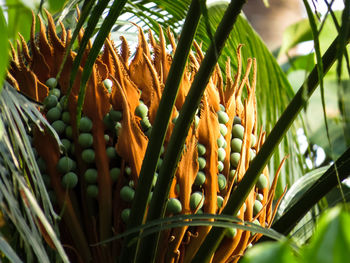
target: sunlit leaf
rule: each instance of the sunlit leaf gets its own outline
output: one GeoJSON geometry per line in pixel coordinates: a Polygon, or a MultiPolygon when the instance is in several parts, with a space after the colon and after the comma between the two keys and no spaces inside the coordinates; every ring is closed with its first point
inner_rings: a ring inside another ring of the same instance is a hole
{"type": "Polygon", "coordinates": [[[0,33],[1,31],[0,38],[0,90],[1,92],[3,79],[7,69],[8,59],[8,42],[7,27],[2,8],[0,6],[0,33]]]}

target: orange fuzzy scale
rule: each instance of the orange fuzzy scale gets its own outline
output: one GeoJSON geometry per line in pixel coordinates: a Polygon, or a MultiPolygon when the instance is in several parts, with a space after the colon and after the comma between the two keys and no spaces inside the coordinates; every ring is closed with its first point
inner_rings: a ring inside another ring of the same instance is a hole
{"type": "MultiPolygon", "coordinates": [[[[166,41],[161,29],[158,43],[150,31],[148,44],[143,31],[139,28],[139,40],[135,55],[130,62],[129,47],[125,38],[121,37],[121,51],[116,49],[112,40],[107,37],[102,54],[97,58],[87,85],[82,117],[92,124],[89,128],[76,127],[76,107],[83,67],[91,47],[90,42],[86,49],[70,94],[68,92],[70,75],[76,53],[70,50],[55,88],[46,81],[57,76],[72,34],[61,25],[61,33],[58,37],[52,16],[47,12],[48,28],[39,17],[39,32],[35,34],[35,16],[28,48],[22,37],[18,44],[17,51],[12,47],[12,58],[7,78],[14,87],[33,99],[45,103],[42,112],[58,132],[60,139],[71,146],[60,151],[56,141],[48,131],[32,130],[33,144],[45,166],[41,171],[51,178],[47,188],[54,194],[56,201],[54,205],[58,212],[64,209],[61,225],[61,237],[67,249],[72,262],[111,262],[120,254],[121,240],[110,242],[102,246],[89,246],[124,232],[137,183],[148,140],[172,61],[172,56],[166,51],[166,41]],[[46,99],[59,91],[55,105],[59,117],[52,117],[46,99]],[[68,172],[76,174],[78,182],[69,187],[64,186],[63,179],[68,172]],[[59,167],[60,160],[69,157],[73,162],[72,167],[59,167]],[[91,140],[87,145],[81,142],[81,134],[91,140]],[[64,131],[59,131],[56,121],[64,124],[64,131]],[[67,96],[67,108],[64,103],[63,96],[67,96]],[[113,85],[108,87],[106,81],[113,85]]],[[[170,189],[170,197],[182,206],[176,210],[167,209],[167,214],[221,213],[232,191],[242,179],[252,159],[264,143],[265,133],[258,130],[255,92],[256,66],[255,59],[248,59],[246,71],[242,74],[241,52],[242,44],[237,48],[238,70],[233,80],[231,76],[230,61],[227,62],[225,85],[218,65],[209,81],[194,121],[187,136],[183,153],[170,189]],[[242,99],[243,88],[247,90],[247,98],[242,99]],[[252,69],[253,75],[251,83],[249,77],[252,69]],[[239,146],[233,144],[238,141],[239,146]]],[[[210,226],[188,227],[184,226],[162,232],[157,262],[190,262],[210,230],[210,226]]],[[[278,173],[275,176],[270,188],[268,167],[265,167],[261,176],[263,180],[253,188],[237,216],[240,220],[257,223],[264,227],[270,227],[276,210],[272,208],[278,173]]],[[[237,262],[248,246],[256,242],[262,235],[236,229],[227,234],[213,256],[211,262],[237,262]]],[[[199,45],[195,43],[182,79],[164,144],[166,150],[177,116],[184,102],[192,82],[204,56],[199,45]]],[[[176,46],[173,35],[166,31],[174,52],[176,46]]],[[[78,35],[81,41],[83,31],[78,35]]]]}

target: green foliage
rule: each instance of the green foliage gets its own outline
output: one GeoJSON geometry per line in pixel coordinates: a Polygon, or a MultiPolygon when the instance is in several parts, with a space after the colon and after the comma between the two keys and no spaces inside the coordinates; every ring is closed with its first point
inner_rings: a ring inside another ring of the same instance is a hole
{"type": "Polygon", "coordinates": [[[0,6],[0,33],[1,31],[0,38],[0,92],[2,88],[2,86],[3,80],[6,72],[8,61],[8,31],[5,19],[2,8],[0,6]]]}

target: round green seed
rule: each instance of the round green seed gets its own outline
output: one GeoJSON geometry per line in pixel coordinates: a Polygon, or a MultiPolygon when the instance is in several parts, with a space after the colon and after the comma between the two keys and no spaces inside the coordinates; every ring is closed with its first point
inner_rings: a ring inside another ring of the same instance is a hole
{"type": "Polygon", "coordinates": [[[106,143],[108,143],[110,139],[109,135],[108,134],[104,134],[104,138],[106,143]]]}
{"type": "Polygon", "coordinates": [[[60,98],[61,94],[61,91],[59,89],[55,88],[52,89],[48,92],[50,93],[48,94],[53,95],[57,97],[58,98],[60,98]]]}
{"type": "Polygon", "coordinates": [[[107,129],[112,131],[114,129],[115,123],[115,122],[111,120],[109,113],[108,113],[104,116],[103,121],[103,122],[105,126],[107,129]]]}
{"type": "Polygon", "coordinates": [[[87,183],[91,184],[95,184],[97,182],[98,172],[96,169],[90,168],[86,170],[84,174],[84,177],[87,183]]]}
{"type": "Polygon", "coordinates": [[[224,167],[224,165],[222,161],[218,161],[218,171],[221,172],[223,171],[224,167]]]}
{"type": "Polygon", "coordinates": [[[260,174],[260,176],[259,177],[256,185],[258,189],[263,189],[267,187],[268,183],[266,176],[264,174],[260,174]]]}
{"type": "Polygon", "coordinates": [[[240,158],[241,158],[240,153],[234,152],[235,153],[231,153],[230,158],[230,162],[231,166],[234,166],[232,167],[237,168],[240,158]]]}
{"type": "Polygon", "coordinates": [[[231,169],[233,170],[230,170],[229,175],[229,179],[232,181],[235,177],[236,170],[235,169],[231,169]]]}
{"type": "MultiPolygon", "coordinates": [[[[260,223],[258,219],[255,219],[251,222],[254,224],[260,226],[260,223]]],[[[252,231],[251,234],[253,237],[256,233],[252,231]]]]}
{"type": "Polygon", "coordinates": [[[71,146],[71,144],[70,140],[69,140],[65,138],[63,139],[61,139],[61,141],[64,147],[66,153],[68,152],[71,146]]]}
{"type": "Polygon", "coordinates": [[[223,174],[219,174],[218,177],[218,186],[220,191],[224,190],[226,186],[227,181],[226,180],[225,176],[223,174]]]}
{"type": "Polygon", "coordinates": [[[240,153],[242,148],[242,140],[238,138],[233,138],[231,141],[231,151],[240,153]]]}
{"type": "Polygon", "coordinates": [[[146,117],[147,117],[148,113],[148,108],[144,103],[140,103],[136,108],[135,111],[135,115],[140,117],[142,119],[146,117]]]}
{"type": "Polygon", "coordinates": [[[196,192],[192,194],[191,193],[190,202],[190,206],[191,210],[194,210],[201,209],[203,205],[204,201],[204,197],[203,197],[201,192],[196,192]]]}
{"type": "Polygon", "coordinates": [[[67,110],[68,106],[68,103],[67,98],[65,95],[61,97],[59,101],[60,105],[61,105],[62,109],[67,110]]]}
{"type": "Polygon", "coordinates": [[[125,167],[125,172],[127,175],[131,175],[132,170],[130,170],[132,169],[128,166],[125,167]]]}
{"type": "Polygon", "coordinates": [[[241,124],[241,118],[237,116],[235,116],[234,119],[233,124],[241,124]]]}
{"type": "Polygon", "coordinates": [[[260,212],[263,207],[262,203],[258,200],[255,200],[253,208],[253,215],[255,216],[260,212]]]}
{"type": "Polygon", "coordinates": [[[219,104],[220,110],[222,111],[226,111],[225,106],[221,104],[219,104]]]}
{"type": "Polygon", "coordinates": [[[75,168],[76,165],[74,161],[70,158],[66,156],[62,157],[61,157],[57,164],[57,168],[60,173],[65,174],[71,171],[75,168]]]}
{"type": "Polygon", "coordinates": [[[66,127],[65,123],[61,120],[58,120],[54,121],[51,125],[57,133],[58,135],[62,135],[64,132],[66,127]]]}
{"type": "Polygon", "coordinates": [[[196,114],[195,119],[195,128],[197,128],[199,124],[200,119],[196,114]]]}
{"type": "Polygon", "coordinates": [[[226,156],[226,152],[224,148],[218,148],[218,160],[223,162],[224,161],[226,156]]]}
{"type": "Polygon", "coordinates": [[[131,210],[129,208],[125,208],[127,209],[122,210],[121,215],[121,217],[124,223],[127,223],[129,221],[130,213],[131,210]]]}
{"type": "Polygon", "coordinates": [[[68,139],[72,139],[73,137],[73,133],[72,126],[67,126],[65,129],[65,134],[68,139]]]}
{"type": "Polygon", "coordinates": [[[199,156],[203,156],[206,152],[206,147],[202,144],[198,143],[197,146],[198,154],[199,156]]]}
{"type": "Polygon", "coordinates": [[[63,187],[66,188],[71,189],[75,187],[77,185],[78,181],[78,177],[75,173],[71,172],[67,172],[63,177],[61,182],[63,187]]]}
{"type": "Polygon", "coordinates": [[[90,149],[86,149],[82,151],[82,158],[84,162],[89,163],[93,163],[95,159],[95,154],[94,150],[90,149]]]}
{"type": "Polygon", "coordinates": [[[234,138],[238,138],[242,140],[243,140],[244,132],[244,127],[240,124],[235,124],[232,129],[232,134],[234,138]]]}
{"type": "Polygon", "coordinates": [[[117,157],[117,153],[115,148],[112,146],[106,148],[106,153],[109,159],[111,160],[117,157]]]}
{"type": "Polygon", "coordinates": [[[81,147],[85,149],[86,148],[91,147],[93,143],[93,138],[92,134],[88,133],[81,133],[78,138],[78,142],[81,147]]]}
{"type": "Polygon", "coordinates": [[[51,123],[55,121],[60,119],[61,115],[61,110],[59,108],[55,107],[51,108],[46,114],[46,117],[49,122],[51,123]]]}
{"type": "Polygon", "coordinates": [[[206,176],[204,172],[200,171],[199,171],[196,176],[194,183],[195,185],[200,186],[204,184],[206,179],[206,176]]]}
{"type": "Polygon", "coordinates": [[[263,194],[259,193],[256,198],[257,198],[258,201],[259,199],[260,203],[264,198],[263,194]]]}
{"type": "Polygon", "coordinates": [[[104,86],[110,94],[112,91],[113,82],[109,79],[105,79],[103,82],[104,86]]]}
{"type": "Polygon", "coordinates": [[[114,169],[113,167],[110,171],[110,175],[113,182],[117,181],[121,173],[121,172],[120,168],[116,167],[114,169]]]}
{"type": "Polygon", "coordinates": [[[225,236],[229,238],[233,238],[235,237],[237,233],[237,229],[232,227],[228,227],[230,228],[226,228],[225,232],[225,236]]]}
{"type": "Polygon", "coordinates": [[[167,213],[172,214],[176,214],[181,212],[182,210],[182,205],[180,201],[176,198],[170,198],[167,203],[166,210],[167,213]]]}
{"type": "Polygon", "coordinates": [[[128,186],[124,186],[120,191],[120,196],[123,201],[127,202],[131,202],[134,198],[135,192],[133,188],[132,190],[132,188],[128,186]]]}
{"type": "Polygon", "coordinates": [[[79,126],[79,130],[80,132],[84,132],[86,133],[91,131],[92,127],[92,121],[87,117],[82,117],[80,120],[79,126]]]}
{"type": "Polygon", "coordinates": [[[199,168],[200,170],[204,169],[206,165],[206,161],[205,158],[201,157],[199,157],[198,160],[199,168]]]}
{"type": "Polygon", "coordinates": [[[250,149],[249,150],[250,153],[249,156],[250,161],[253,161],[254,157],[255,159],[256,154],[254,150],[250,149]]]}
{"type": "Polygon", "coordinates": [[[58,101],[57,97],[53,95],[51,95],[47,96],[44,100],[43,103],[46,109],[50,109],[56,106],[58,102],[58,101]]]}
{"type": "Polygon", "coordinates": [[[109,118],[113,121],[115,122],[123,120],[122,119],[122,112],[120,111],[118,111],[111,109],[109,113],[109,118]]]}
{"type": "Polygon", "coordinates": [[[56,79],[57,78],[50,78],[45,82],[46,86],[47,86],[52,89],[55,88],[56,88],[56,87],[58,83],[56,79]]]}
{"type": "Polygon", "coordinates": [[[227,148],[225,147],[224,146],[226,141],[224,137],[221,135],[217,140],[218,147],[221,148],[227,148]]]}
{"type": "Polygon", "coordinates": [[[68,111],[64,111],[62,114],[62,121],[67,124],[70,124],[70,113],[68,111]]]}
{"type": "Polygon", "coordinates": [[[222,136],[226,136],[228,130],[225,124],[220,123],[219,125],[220,133],[222,136]]]}
{"type": "Polygon", "coordinates": [[[221,110],[217,112],[219,123],[225,124],[229,121],[229,117],[228,115],[225,111],[221,111],[221,110]]]}
{"type": "Polygon", "coordinates": [[[224,198],[223,197],[218,195],[217,198],[217,204],[218,208],[221,208],[223,204],[224,200],[224,198]]]}
{"type": "Polygon", "coordinates": [[[117,136],[119,136],[121,134],[122,124],[121,122],[116,122],[115,126],[114,127],[116,135],[117,136]]]}
{"type": "Polygon", "coordinates": [[[143,130],[146,130],[152,127],[152,126],[147,116],[145,116],[145,117],[141,119],[140,123],[143,130]]]}
{"type": "Polygon", "coordinates": [[[93,184],[89,185],[88,185],[86,189],[87,195],[92,198],[97,198],[98,196],[99,190],[97,185],[93,184]]]}

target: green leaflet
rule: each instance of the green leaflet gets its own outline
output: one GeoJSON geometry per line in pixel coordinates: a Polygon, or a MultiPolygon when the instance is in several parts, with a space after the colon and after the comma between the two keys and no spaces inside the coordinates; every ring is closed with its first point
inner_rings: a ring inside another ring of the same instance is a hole
{"type": "Polygon", "coordinates": [[[2,8],[0,6],[0,33],[1,31],[0,38],[0,86],[0,92],[2,89],[2,85],[5,74],[7,69],[8,61],[8,42],[7,27],[5,19],[2,8]]]}

